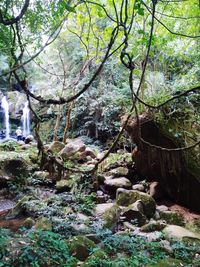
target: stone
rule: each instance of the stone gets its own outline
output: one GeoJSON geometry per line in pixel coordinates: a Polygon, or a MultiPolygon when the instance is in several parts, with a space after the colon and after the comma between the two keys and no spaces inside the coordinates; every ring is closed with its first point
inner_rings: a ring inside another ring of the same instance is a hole
{"type": "Polygon", "coordinates": [[[125,217],[125,220],[129,222],[130,222],[134,221],[136,225],[140,227],[146,223],[146,217],[143,213],[144,211],[144,207],[143,203],[139,200],[134,203],[130,205],[127,207],[123,208],[123,209],[120,215],[125,217]]]}
{"type": "Polygon", "coordinates": [[[116,201],[118,205],[125,206],[132,204],[138,200],[141,200],[144,205],[144,214],[149,218],[153,216],[155,212],[156,205],[155,201],[151,196],[146,193],[134,190],[128,190],[120,188],[118,189],[117,190],[116,197],[116,201]]]}
{"type": "Polygon", "coordinates": [[[34,171],[33,178],[38,179],[46,180],[47,178],[47,180],[50,179],[50,175],[49,172],[43,171],[36,171],[35,173],[34,171]]]}
{"type": "Polygon", "coordinates": [[[91,240],[84,236],[76,236],[74,237],[68,241],[68,245],[70,254],[78,259],[82,261],[85,261],[86,259],[90,254],[91,250],[95,248],[96,247],[95,243],[91,240]]]}
{"type": "Polygon", "coordinates": [[[56,154],[60,152],[65,146],[65,144],[61,142],[57,141],[53,141],[49,146],[48,150],[52,152],[54,153],[52,154],[56,154]]]}
{"type": "Polygon", "coordinates": [[[97,204],[97,205],[94,211],[94,215],[97,217],[101,217],[105,212],[114,206],[114,203],[105,203],[101,204],[97,204]]]}
{"type": "Polygon", "coordinates": [[[184,219],[182,215],[176,212],[170,211],[162,211],[164,212],[160,212],[160,219],[165,220],[167,224],[172,224],[182,226],[186,225],[185,224],[184,219]]]}
{"type": "Polygon", "coordinates": [[[121,178],[110,179],[106,179],[104,182],[105,185],[107,189],[111,189],[124,188],[128,189],[131,188],[132,184],[131,183],[128,179],[124,177],[119,177],[121,178]]]}
{"type": "Polygon", "coordinates": [[[125,221],[124,223],[123,221],[123,225],[125,229],[128,229],[132,231],[134,231],[138,228],[136,226],[129,222],[125,221]]]}
{"type": "Polygon", "coordinates": [[[200,241],[200,234],[196,233],[193,232],[183,227],[175,225],[169,225],[165,227],[163,231],[167,238],[170,239],[175,238],[183,241],[186,240],[194,240],[200,241]]]}
{"type": "Polygon", "coordinates": [[[86,147],[85,151],[81,152],[79,156],[79,160],[84,160],[91,161],[91,160],[96,158],[96,156],[92,149],[88,147],[86,147]]]}
{"type": "Polygon", "coordinates": [[[27,136],[26,137],[24,142],[26,143],[24,144],[30,144],[34,139],[33,135],[29,135],[27,136]]]}
{"type": "Polygon", "coordinates": [[[169,254],[173,254],[173,248],[171,246],[170,242],[167,240],[162,240],[161,239],[160,244],[165,251],[169,254]]]}
{"type": "Polygon", "coordinates": [[[81,152],[85,151],[86,147],[84,143],[79,139],[76,139],[72,141],[65,146],[59,153],[60,156],[65,160],[76,154],[77,152],[81,152]]]}
{"type": "Polygon", "coordinates": [[[56,189],[58,193],[66,192],[70,190],[71,188],[71,182],[68,180],[59,180],[61,181],[57,181],[56,184],[56,189]]]}
{"type": "Polygon", "coordinates": [[[165,223],[161,221],[157,221],[151,220],[149,223],[142,226],[141,229],[142,232],[150,232],[157,231],[161,231],[166,227],[166,223],[165,223]]]}
{"type": "Polygon", "coordinates": [[[158,212],[164,212],[169,210],[169,208],[167,206],[163,205],[157,205],[156,208],[157,211],[158,209],[158,212]]]}
{"type": "Polygon", "coordinates": [[[132,186],[132,189],[135,190],[142,192],[146,191],[145,190],[144,185],[142,184],[136,184],[132,186]]]}
{"type": "Polygon", "coordinates": [[[129,172],[128,168],[120,166],[120,167],[115,168],[110,170],[109,173],[111,176],[118,177],[127,176],[129,172]]]}
{"type": "Polygon", "coordinates": [[[115,204],[110,208],[105,211],[105,212],[102,216],[102,217],[104,221],[104,227],[108,228],[112,230],[114,230],[114,229],[116,226],[119,220],[120,216],[121,208],[116,204],[115,204]]]}

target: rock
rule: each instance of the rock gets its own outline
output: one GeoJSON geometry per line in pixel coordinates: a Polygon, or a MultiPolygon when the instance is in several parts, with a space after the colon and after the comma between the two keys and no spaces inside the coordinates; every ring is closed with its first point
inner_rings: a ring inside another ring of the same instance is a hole
{"type": "Polygon", "coordinates": [[[25,142],[21,140],[16,142],[19,144],[17,145],[24,146],[25,144],[25,142]]]}
{"type": "Polygon", "coordinates": [[[136,226],[129,222],[125,221],[124,223],[123,221],[123,225],[125,229],[128,229],[132,231],[134,231],[138,228],[136,226]]]}
{"type": "Polygon", "coordinates": [[[86,234],[88,235],[84,235],[89,239],[92,240],[95,244],[99,244],[101,241],[98,236],[97,234],[86,234]]]}
{"type": "Polygon", "coordinates": [[[80,213],[77,213],[76,215],[78,220],[84,221],[85,222],[90,220],[89,217],[84,214],[80,213]]]}
{"type": "Polygon", "coordinates": [[[167,224],[172,224],[182,226],[186,225],[185,224],[184,219],[182,215],[176,212],[170,211],[162,211],[164,212],[160,212],[160,219],[165,220],[167,224]]]}
{"type": "Polygon", "coordinates": [[[52,154],[56,154],[60,152],[65,146],[65,144],[61,142],[57,141],[53,141],[49,146],[48,150],[52,152],[54,153],[52,154]]]}
{"type": "Polygon", "coordinates": [[[57,181],[56,184],[56,189],[58,193],[66,192],[70,190],[71,188],[71,181],[69,180],[59,180],[61,181],[57,181]]]}
{"type": "Polygon", "coordinates": [[[121,178],[109,179],[105,180],[104,183],[106,187],[106,189],[110,190],[108,189],[112,189],[111,190],[113,189],[116,190],[118,188],[124,188],[128,189],[131,188],[132,184],[131,183],[128,179],[124,177],[119,177],[121,178]]]}
{"type": "Polygon", "coordinates": [[[59,153],[59,154],[63,159],[67,159],[72,156],[78,152],[82,152],[85,151],[86,147],[84,143],[80,140],[78,139],[74,139],[76,140],[72,141],[65,146],[59,153]]]}
{"type": "Polygon", "coordinates": [[[110,170],[109,173],[109,175],[116,177],[118,177],[127,176],[129,172],[128,168],[120,166],[120,167],[115,168],[110,170]]]}
{"type": "Polygon", "coordinates": [[[162,199],[164,196],[164,192],[161,185],[156,180],[154,183],[153,181],[150,185],[149,192],[150,196],[151,196],[156,200],[162,199]]]}
{"type": "Polygon", "coordinates": [[[146,222],[146,218],[144,214],[144,207],[143,203],[139,200],[134,203],[123,209],[120,215],[124,216],[126,221],[127,221],[129,222],[134,221],[136,225],[141,226],[145,224],[146,222]]]}
{"type": "Polygon", "coordinates": [[[146,267],[180,267],[185,266],[183,262],[181,260],[170,258],[166,258],[162,260],[161,260],[155,264],[151,265],[147,265],[146,267]]]}
{"type": "Polygon", "coordinates": [[[155,212],[156,204],[154,199],[149,195],[145,193],[139,191],[133,190],[128,190],[120,188],[118,189],[117,190],[116,201],[118,205],[125,206],[132,204],[138,200],[141,200],[144,205],[144,214],[149,218],[153,216],[155,212]]]}
{"type": "Polygon", "coordinates": [[[30,144],[34,139],[33,135],[28,135],[25,139],[25,144],[30,144]]]}
{"type": "MultiPolygon", "coordinates": [[[[163,236],[162,232],[158,231],[153,231],[155,232],[144,233],[146,232],[136,232],[137,235],[140,236],[145,237],[147,240],[147,242],[158,242],[158,241],[160,242],[162,240],[163,236]]],[[[133,233],[135,234],[135,232],[133,233]]]]}
{"type": "Polygon", "coordinates": [[[169,225],[165,227],[163,231],[166,236],[168,239],[175,238],[181,240],[194,240],[200,241],[200,234],[195,233],[183,227],[175,225],[169,225]]]}
{"type": "Polygon", "coordinates": [[[145,190],[144,185],[140,184],[136,184],[132,186],[132,189],[135,190],[142,192],[146,191],[145,190]]]}
{"type": "Polygon", "coordinates": [[[158,210],[158,212],[164,212],[169,210],[169,208],[167,206],[163,205],[158,205],[157,207],[156,205],[156,210],[158,210]]]}
{"type": "Polygon", "coordinates": [[[160,231],[162,230],[166,227],[166,223],[165,223],[161,221],[152,221],[154,220],[150,221],[149,223],[142,226],[141,229],[142,232],[147,232],[160,231]]]}
{"type": "Polygon", "coordinates": [[[84,160],[91,161],[91,160],[96,158],[96,156],[92,149],[88,147],[86,147],[85,151],[81,152],[79,156],[79,160],[84,160]]]}
{"type": "Polygon", "coordinates": [[[95,248],[96,247],[95,243],[91,240],[87,238],[84,236],[77,236],[68,241],[69,251],[71,255],[82,261],[85,261],[86,259],[90,254],[91,250],[95,248]]]}
{"type": "Polygon", "coordinates": [[[50,177],[49,172],[43,171],[36,171],[35,173],[34,171],[33,178],[38,179],[46,180],[47,178],[47,180],[51,178],[50,177]]]}
{"type": "Polygon", "coordinates": [[[94,211],[94,215],[97,217],[102,217],[103,214],[108,210],[114,206],[114,203],[104,203],[102,204],[97,204],[97,205],[94,211]]]}
{"type": "Polygon", "coordinates": [[[106,210],[102,217],[104,221],[104,227],[108,228],[113,230],[116,226],[119,220],[121,209],[117,204],[114,204],[112,207],[106,210]]]}

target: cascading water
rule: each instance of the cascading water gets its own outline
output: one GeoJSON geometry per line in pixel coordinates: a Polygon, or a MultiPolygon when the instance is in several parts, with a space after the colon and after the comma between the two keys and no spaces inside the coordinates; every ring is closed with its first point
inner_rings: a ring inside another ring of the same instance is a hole
{"type": "Polygon", "coordinates": [[[23,110],[22,120],[23,128],[23,136],[25,137],[29,135],[30,133],[30,111],[28,105],[28,101],[26,102],[25,103],[23,110]]]}
{"type": "Polygon", "coordinates": [[[10,132],[9,117],[9,104],[5,95],[2,99],[1,105],[4,111],[4,121],[6,129],[6,139],[10,138],[10,132]]]}

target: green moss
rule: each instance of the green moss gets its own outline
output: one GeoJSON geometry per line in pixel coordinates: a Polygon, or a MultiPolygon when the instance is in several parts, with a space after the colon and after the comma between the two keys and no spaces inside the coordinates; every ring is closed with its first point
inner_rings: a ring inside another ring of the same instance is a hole
{"type": "Polygon", "coordinates": [[[157,264],[153,265],[148,265],[145,267],[179,267],[184,266],[182,261],[180,260],[175,259],[171,258],[167,258],[165,259],[164,259],[158,262],[157,264]]]}
{"type": "Polygon", "coordinates": [[[118,221],[120,213],[120,209],[118,205],[116,203],[114,206],[109,209],[104,213],[103,218],[105,222],[104,226],[107,228],[111,228],[111,229],[115,227],[118,221]]]}
{"type": "Polygon", "coordinates": [[[89,255],[93,248],[94,249],[96,247],[95,243],[91,240],[87,238],[84,236],[77,236],[68,241],[69,250],[70,254],[80,260],[84,261],[89,255]]]}

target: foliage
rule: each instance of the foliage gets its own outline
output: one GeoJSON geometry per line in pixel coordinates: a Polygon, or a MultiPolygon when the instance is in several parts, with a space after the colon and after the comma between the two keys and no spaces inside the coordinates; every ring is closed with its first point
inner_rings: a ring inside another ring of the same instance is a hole
{"type": "Polygon", "coordinates": [[[18,249],[17,255],[12,255],[12,251],[9,250],[9,247],[7,247],[7,255],[4,255],[2,262],[0,266],[4,267],[19,266],[32,266],[36,267],[41,266],[67,266],[71,267],[76,266],[76,259],[69,255],[68,248],[66,243],[59,234],[56,234],[52,232],[44,231],[33,232],[28,234],[24,242],[21,242],[20,246],[18,249]]]}

